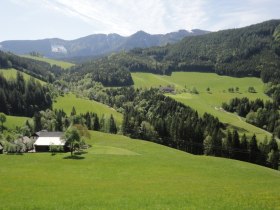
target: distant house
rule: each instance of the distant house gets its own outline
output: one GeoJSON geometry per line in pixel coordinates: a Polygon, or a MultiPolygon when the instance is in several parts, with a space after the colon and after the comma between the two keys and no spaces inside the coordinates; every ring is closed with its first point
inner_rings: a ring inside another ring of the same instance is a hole
{"type": "Polygon", "coordinates": [[[63,146],[65,149],[65,141],[63,138],[63,132],[54,132],[40,131],[42,132],[38,132],[32,136],[37,136],[37,138],[34,144],[35,152],[45,152],[49,151],[49,147],[52,145],[59,146],[63,146]]]}
{"type": "Polygon", "coordinates": [[[172,87],[160,87],[160,90],[165,93],[174,93],[175,91],[176,90],[172,87]]]}

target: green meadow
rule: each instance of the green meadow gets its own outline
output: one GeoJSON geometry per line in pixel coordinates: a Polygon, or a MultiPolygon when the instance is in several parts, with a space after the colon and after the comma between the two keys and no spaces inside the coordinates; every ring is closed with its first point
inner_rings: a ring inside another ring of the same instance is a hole
{"type": "Polygon", "coordinates": [[[8,128],[9,129],[15,129],[16,127],[20,127],[24,126],[27,120],[31,120],[31,118],[25,117],[16,116],[12,116],[6,115],[6,122],[4,123],[4,127],[8,128]]]}
{"type": "Polygon", "coordinates": [[[62,153],[54,155],[47,153],[37,153],[33,154],[27,153],[20,155],[0,155],[0,190],[1,204],[0,209],[10,210],[19,209],[57,209],[61,210],[80,209],[135,209],[149,209],[153,210],[162,209],[234,209],[238,210],[247,209],[280,209],[280,172],[275,170],[243,162],[227,159],[203,156],[196,156],[163,146],[140,140],[132,140],[127,137],[96,132],[91,132],[91,139],[87,142],[93,146],[85,151],[82,155],[77,155],[75,159],[69,158],[70,153],[62,153]]]}
{"type": "Polygon", "coordinates": [[[47,58],[43,57],[40,57],[28,55],[22,55],[22,57],[24,57],[36,60],[45,62],[51,64],[49,65],[54,65],[59,66],[64,69],[70,68],[71,67],[75,65],[75,64],[68,62],[52,59],[47,58]]]}
{"type": "Polygon", "coordinates": [[[59,96],[54,103],[53,106],[54,109],[62,109],[67,113],[65,114],[70,115],[71,112],[74,105],[75,108],[78,115],[80,113],[93,112],[95,113],[100,117],[104,114],[105,117],[110,117],[111,113],[112,114],[117,124],[120,125],[122,122],[122,114],[118,112],[112,108],[105,105],[101,103],[91,100],[83,98],[79,98],[74,95],[74,94],[70,93],[69,94],[65,94],[65,96],[59,96]]]}
{"type": "MultiPolygon", "coordinates": [[[[16,77],[18,70],[12,68],[10,69],[0,69],[0,74],[2,73],[5,78],[10,79],[16,79],[16,77]]],[[[30,80],[30,78],[34,78],[35,80],[36,81],[40,82],[42,84],[47,84],[44,81],[37,79],[23,72],[20,72],[23,76],[25,80],[30,80]]]]}
{"type": "Polygon", "coordinates": [[[169,96],[197,110],[201,115],[206,112],[207,112],[219,118],[222,122],[230,125],[230,127],[238,129],[241,132],[247,133],[249,135],[256,134],[259,139],[263,139],[266,135],[270,137],[270,134],[262,129],[256,127],[246,123],[244,119],[234,114],[223,111],[225,110],[220,109],[223,102],[228,102],[235,97],[247,97],[252,100],[259,98],[266,100],[271,100],[268,96],[264,94],[264,85],[260,79],[252,77],[238,78],[222,76],[212,73],[179,72],[175,72],[170,76],[165,76],[146,73],[131,73],[136,87],[143,87],[147,88],[151,87],[168,86],[174,86],[178,94],[166,94],[169,96]],[[257,93],[248,93],[248,87],[253,86],[257,93]],[[230,88],[236,88],[236,87],[240,88],[237,92],[231,93],[227,90],[230,88]],[[191,94],[190,92],[194,87],[198,90],[199,94],[191,94]],[[208,87],[211,91],[206,91],[208,87]]]}

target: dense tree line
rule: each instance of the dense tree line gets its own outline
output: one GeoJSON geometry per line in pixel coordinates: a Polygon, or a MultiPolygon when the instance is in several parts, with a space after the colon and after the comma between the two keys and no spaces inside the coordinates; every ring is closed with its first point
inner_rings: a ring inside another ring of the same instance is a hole
{"type": "Polygon", "coordinates": [[[25,81],[21,73],[17,72],[17,76],[15,80],[8,80],[0,73],[0,112],[10,115],[27,116],[33,116],[35,112],[46,109],[52,107],[52,99],[51,99],[48,87],[42,85],[37,81],[35,81],[32,77],[29,81],[25,81]]]}
{"type": "Polygon", "coordinates": [[[204,142],[204,151],[206,155],[220,155],[224,157],[240,160],[257,164],[272,168],[277,170],[279,162],[279,148],[275,139],[273,135],[269,142],[266,137],[262,142],[258,144],[256,136],[254,135],[249,139],[244,133],[241,138],[236,130],[232,132],[228,129],[226,137],[222,139],[222,144],[220,147],[216,147],[211,136],[207,136],[204,142]]]}
{"type": "Polygon", "coordinates": [[[227,111],[232,112],[236,112],[239,116],[246,117],[246,121],[256,126],[266,130],[278,136],[276,137],[280,137],[280,123],[279,104],[276,102],[266,101],[265,103],[262,99],[257,99],[253,101],[248,101],[250,100],[246,97],[242,98],[235,98],[231,100],[230,100],[229,104],[225,103],[223,103],[222,107],[227,111]]]}
{"type": "Polygon", "coordinates": [[[57,76],[61,75],[62,71],[61,67],[55,65],[51,65],[48,63],[36,60],[23,57],[15,55],[11,53],[0,51],[0,68],[5,68],[3,69],[10,68],[14,68],[18,70],[26,73],[34,77],[47,82],[53,82],[57,76]]]}
{"type": "Polygon", "coordinates": [[[125,86],[132,85],[133,81],[130,73],[126,67],[120,62],[116,62],[115,60],[108,57],[104,57],[106,58],[103,58],[79,65],[78,65],[71,70],[69,74],[64,78],[68,82],[78,81],[82,79],[85,75],[90,76],[92,80],[102,83],[105,86],[125,86]]]}

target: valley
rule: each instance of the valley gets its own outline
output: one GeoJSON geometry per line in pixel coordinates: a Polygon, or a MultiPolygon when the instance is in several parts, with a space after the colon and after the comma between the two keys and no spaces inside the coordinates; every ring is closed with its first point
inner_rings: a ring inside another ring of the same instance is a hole
{"type": "Polygon", "coordinates": [[[124,36],[114,33],[92,35],[73,40],[52,39],[0,41],[0,183],[1,209],[176,209],[279,209],[280,193],[280,52],[280,20],[270,20],[240,28],[228,29],[215,32],[203,31],[198,29],[151,35],[141,30],[130,36],[124,36]]]}

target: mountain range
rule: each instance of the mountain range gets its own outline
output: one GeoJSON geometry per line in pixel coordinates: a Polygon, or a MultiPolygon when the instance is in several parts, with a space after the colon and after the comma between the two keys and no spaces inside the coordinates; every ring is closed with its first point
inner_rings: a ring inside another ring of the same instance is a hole
{"type": "Polygon", "coordinates": [[[0,50],[4,51],[8,51],[17,54],[28,54],[31,52],[36,52],[46,57],[53,58],[61,58],[90,57],[97,57],[108,54],[113,52],[126,51],[135,48],[145,48],[155,46],[163,46],[169,43],[171,44],[179,41],[188,36],[194,36],[201,35],[209,33],[209,31],[202,30],[198,29],[195,29],[191,31],[182,30],[165,34],[157,34],[155,35],[149,34],[143,31],[139,31],[132,35],[127,37],[116,34],[95,34],[73,40],[65,40],[57,38],[46,39],[38,40],[16,40],[6,41],[0,42],[0,50]]]}

